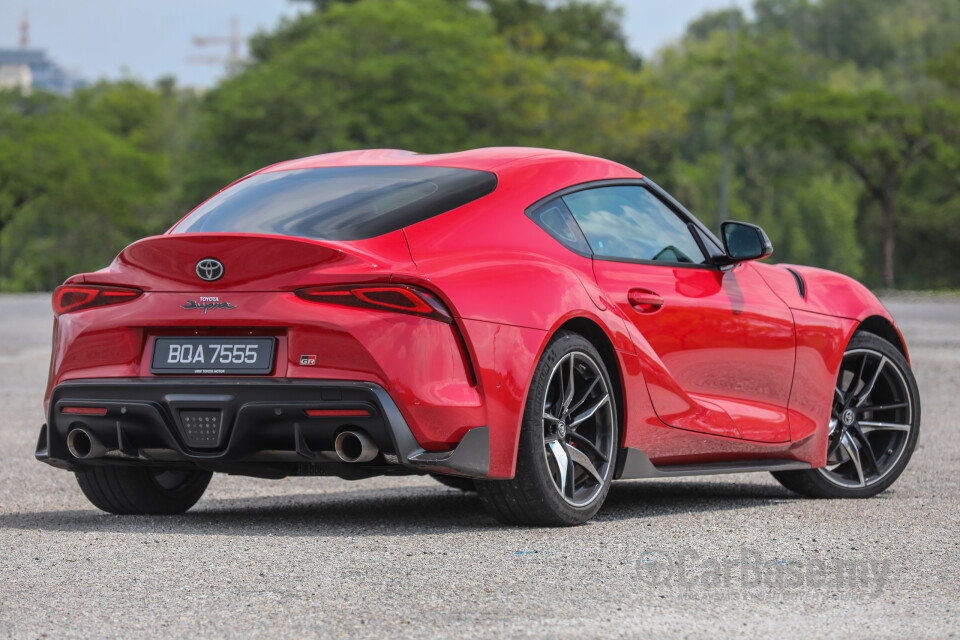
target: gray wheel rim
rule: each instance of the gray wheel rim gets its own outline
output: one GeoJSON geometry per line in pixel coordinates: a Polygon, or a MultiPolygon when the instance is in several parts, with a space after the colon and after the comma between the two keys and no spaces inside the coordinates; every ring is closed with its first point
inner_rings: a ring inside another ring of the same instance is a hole
{"type": "Polygon", "coordinates": [[[829,431],[827,465],[817,470],[826,480],[838,486],[850,489],[865,488],[883,481],[896,467],[906,449],[913,426],[914,409],[909,386],[901,367],[884,354],[869,348],[858,348],[847,351],[844,355],[835,389],[829,431]]]}
{"type": "Polygon", "coordinates": [[[613,399],[600,367],[590,355],[581,351],[572,351],[561,358],[551,371],[542,402],[542,416],[544,457],[555,488],[568,504],[579,508],[588,505],[602,492],[611,471],[616,433],[613,399]]]}

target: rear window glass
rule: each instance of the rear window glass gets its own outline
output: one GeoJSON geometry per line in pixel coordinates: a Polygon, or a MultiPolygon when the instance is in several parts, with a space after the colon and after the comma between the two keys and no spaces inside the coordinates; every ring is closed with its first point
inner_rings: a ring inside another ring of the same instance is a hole
{"type": "Polygon", "coordinates": [[[468,203],[492,192],[497,184],[496,175],[483,171],[439,167],[368,166],[304,169],[263,173],[252,176],[220,192],[195,210],[173,229],[172,233],[230,232],[289,236],[344,241],[372,238],[414,224],[468,203]]]}

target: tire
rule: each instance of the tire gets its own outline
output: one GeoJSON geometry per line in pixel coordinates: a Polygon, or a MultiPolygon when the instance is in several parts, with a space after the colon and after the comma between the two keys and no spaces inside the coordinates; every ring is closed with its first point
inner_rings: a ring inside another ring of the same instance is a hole
{"type": "Polygon", "coordinates": [[[475,491],[474,480],[471,478],[438,474],[428,474],[436,481],[448,487],[465,492],[471,492],[475,491]]]}
{"type": "Polygon", "coordinates": [[[213,474],[208,471],[201,471],[147,467],[94,466],[74,472],[83,493],[93,505],[104,511],[119,515],[170,515],[184,513],[201,498],[213,474]]]}
{"type": "Polygon", "coordinates": [[[862,332],[854,335],[846,349],[840,370],[831,415],[827,465],[822,468],[806,470],[774,472],[774,477],[786,488],[801,495],[813,498],[867,498],[885,491],[903,472],[916,446],[920,424],[920,399],[916,381],[903,354],[889,342],[873,334],[862,332]]]}
{"type": "Polygon", "coordinates": [[[584,523],[594,516],[603,504],[611,485],[619,439],[618,412],[615,393],[602,358],[592,344],[579,334],[561,331],[549,344],[537,365],[526,401],[520,434],[515,478],[508,480],[476,480],[475,484],[481,500],[490,513],[505,524],[536,526],[570,526],[584,523]]]}

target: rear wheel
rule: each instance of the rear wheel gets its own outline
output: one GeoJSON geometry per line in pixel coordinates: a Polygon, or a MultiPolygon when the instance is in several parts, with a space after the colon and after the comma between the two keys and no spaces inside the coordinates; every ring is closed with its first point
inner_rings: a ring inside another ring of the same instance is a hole
{"type": "Polygon", "coordinates": [[[526,403],[519,444],[516,473],[514,479],[476,481],[477,492],[485,505],[502,523],[541,526],[566,526],[580,524],[594,516],[604,502],[611,483],[619,431],[616,402],[609,376],[601,357],[592,344],[580,335],[566,332],[558,335],[545,351],[536,369],[526,403]]]}
{"type": "Polygon", "coordinates": [[[835,390],[830,422],[826,467],[810,470],[775,472],[774,477],[787,488],[803,495],[819,498],[861,498],[873,496],[885,490],[897,479],[909,461],[918,439],[920,422],[920,404],[917,386],[906,359],[892,344],[874,334],[858,333],[853,337],[843,357],[835,390]]]}
{"type": "Polygon", "coordinates": [[[183,513],[195,504],[203,494],[212,476],[210,471],[109,466],[96,466],[74,472],[80,488],[91,503],[102,510],[118,515],[167,515],[183,513]]]}

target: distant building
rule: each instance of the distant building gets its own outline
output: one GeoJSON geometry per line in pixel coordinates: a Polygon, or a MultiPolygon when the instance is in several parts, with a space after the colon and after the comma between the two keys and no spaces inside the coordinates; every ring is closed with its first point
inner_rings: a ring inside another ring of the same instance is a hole
{"type": "Polygon", "coordinates": [[[86,84],[82,79],[65,70],[49,58],[43,49],[0,49],[0,88],[14,88],[18,87],[27,92],[32,88],[62,94],[68,93],[86,84]]]}
{"type": "Polygon", "coordinates": [[[30,67],[26,65],[18,65],[9,64],[5,65],[0,65],[0,89],[19,89],[22,93],[27,94],[31,93],[33,82],[33,76],[30,67]]]}

